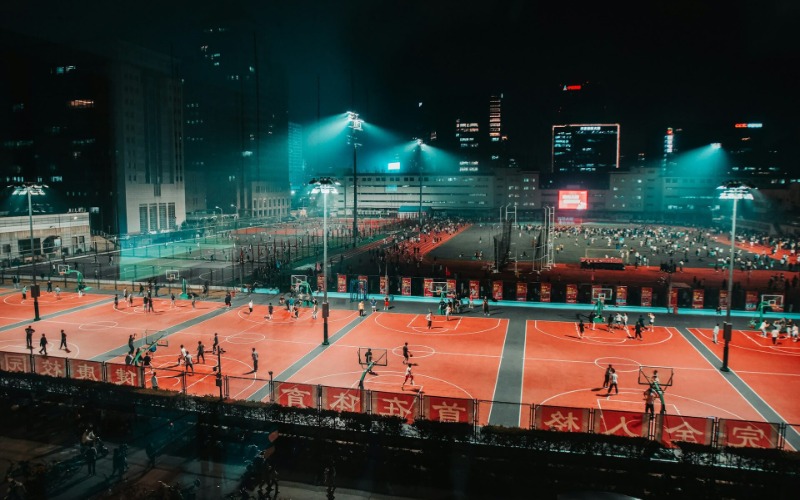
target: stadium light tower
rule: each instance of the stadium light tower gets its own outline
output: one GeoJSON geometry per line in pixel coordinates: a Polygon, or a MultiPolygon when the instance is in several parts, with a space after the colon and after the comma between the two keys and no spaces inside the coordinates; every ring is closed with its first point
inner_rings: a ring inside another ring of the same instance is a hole
{"type": "Polygon", "coordinates": [[[416,141],[416,157],[418,170],[419,182],[419,199],[418,216],[420,228],[420,233],[422,230],[422,215],[423,193],[422,163],[422,150],[424,142],[422,139],[418,138],[416,141]]]}
{"type": "Polygon", "coordinates": [[[728,282],[726,316],[723,329],[724,346],[723,355],[723,364],[720,371],[727,372],[729,371],[728,363],[729,359],[729,346],[732,336],[731,311],[733,288],[733,283],[735,259],[735,240],[737,209],[737,204],[739,200],[751,200],[754,198],[752,192],[753,187],[737,181],[731,181],[717,188],[720,192],[719,199],[728,199],[733,200],[731,225],[731,244],[728,268],[729,273],[728,282]]]}
{"type": "Polygon", "coordinates": [[[358,231],[357,218],[357,150],[360,145],[358,141],[358,135],[363,129],[363,122],[359,117],[358,113],[348,111],[347,114],[351,132],[348,139],[353,148],[353,249],[357,246],[358,231]]]}
{"type": "Polygon", "coordinates": [[[327,249],[328,251],[327,237],[328,233],[327,226],[327,196],[329,193],[338,194],[337,186],[341,184],[332,178],[326,177],[312,179],[309,183],[313,187],[311,193],[316,194],[322,193],[323,197],[323,271],[324,275],[323,286],[323,302],[322,306],[323,326],[323,340],[322,345],[329,345],[328,334],[328,325],[329,307],[328,303],[327,290],[329,275],[327,249]]]}
{"type": "Polygon", "coordinates": [[[36,277],[36,254],[34,244],[34,239],[32,211],[32,196],[41,196],[45,195],[44,189],[48,187],[47,185],[30,182],[26,182],[21,184],[11,186],[14,190],[11,195],[27,196],[27,200],[29,221],[29,230],[32,272],[32,282],[31,295],[34,301],[34,321],[40,321],[38,298],[39,292],[36,277]]]}

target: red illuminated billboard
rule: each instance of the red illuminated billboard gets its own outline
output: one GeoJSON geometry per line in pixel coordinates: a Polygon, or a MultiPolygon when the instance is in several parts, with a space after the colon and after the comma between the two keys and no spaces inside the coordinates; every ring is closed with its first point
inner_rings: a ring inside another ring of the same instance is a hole
{"type": "Polygon", "coordinates": [[[558,208],[562,210],[587,210],[587,191],[574,191],[570,190],[568,191],[559,191],[558,196],[558,208]]]}

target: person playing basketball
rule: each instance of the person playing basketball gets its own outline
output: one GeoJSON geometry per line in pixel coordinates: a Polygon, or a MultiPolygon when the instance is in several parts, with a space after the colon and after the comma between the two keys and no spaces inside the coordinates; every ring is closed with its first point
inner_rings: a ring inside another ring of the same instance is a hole
{"type": "Polygon", "coordinates": [[[406,341],[403,347],[402,352],[404,359],[403,364],[410,364],[409,359],[409,358],[414,356],[410,353],[408,348],[408,344],[406,341]]]}
{"type": "Polygon", "coordinates": [[[410,380],[411,385],[414,386],[415,384],[411,364],[408,364],[407,367],[404,381],[401,387],[404,391],[405,384],[410,380]]]}

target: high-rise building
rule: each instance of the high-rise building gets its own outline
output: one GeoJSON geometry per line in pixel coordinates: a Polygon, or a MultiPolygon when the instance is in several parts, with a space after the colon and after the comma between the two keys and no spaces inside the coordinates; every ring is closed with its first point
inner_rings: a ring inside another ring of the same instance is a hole
{"type": "Polygon", "coordinates": [[[480,150],[480,127],[479,122],[456,119],[455,134],[457,143],[459,162],[459,172],[477,172],[481,171],[480,150]]]}
{"type": "Polygon", "coordinates": [[[679,152],[680,143],[680,139],[683,129],[670,127],[666,131],[663,139],[662,162],[661,167],[664,172],[673,172],[677,166],[676,156],[679,152]]]}
{"type": "Polygon", "coordinates": [[[620,149],[620,124],[572,124],[570,125],[552,125],[552,141],[551,172],[561,174],[605,174],[619,169],[620,149]]]}
{"type": "Polygon", "coordinates": [[[288,127],[288,164],[291,190],[298,190],[309,183],[310,177],[306,171],[303,150],[303,126],[294,122],[289,122],[288,127]]]}

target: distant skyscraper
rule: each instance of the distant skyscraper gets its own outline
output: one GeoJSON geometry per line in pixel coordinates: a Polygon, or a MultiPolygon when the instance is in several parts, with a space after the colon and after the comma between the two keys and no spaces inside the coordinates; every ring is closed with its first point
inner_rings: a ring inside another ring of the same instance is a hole
{"type": "Polygon", "coordinates": [[[582,174],[609,173],[619,168],[620,148],[620,124],[573,124],[571,125],[553,125],[552,130],[552,172],[562,174],[582,174]]]}
{"type": "Polygon", "coordinates": [[[479,172],[481,166],[479,150],[480,146],[480,127],[478,121],[468,121],[456,119],[456,136],[459,160],[459,172],[479,172]]]}
{"type": "Polygon", "coordinates": [[[288,164],[291,188],[295,190],[308,184],[309,177],[305,170],[304,154],[303,149],[303,126],[294,122],[289,122],[288,127],[288,164]]]}
{"type": "Polygon", "coordinates": [[[666,131],[663,141],[662,170],[665,172],[673,172],[677,165],[675,157],[679,151],[682,129],[669,127],[666,131]]]}

